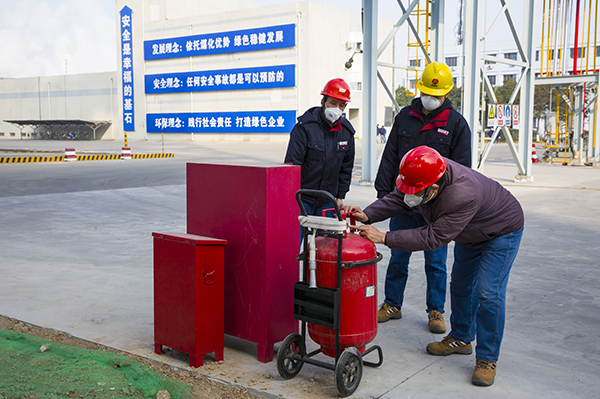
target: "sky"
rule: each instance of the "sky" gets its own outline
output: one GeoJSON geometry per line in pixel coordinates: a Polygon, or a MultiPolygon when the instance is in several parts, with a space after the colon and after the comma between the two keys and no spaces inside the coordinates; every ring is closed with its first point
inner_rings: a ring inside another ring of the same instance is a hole
{"type": "Polygon", "coordinates": [[[7,78],[60,75],[67,73],[80,73],[116,71],[116,45],[115,4],[113,0],[0,0],[0,77],[7,78]]]}
{"type": "MultiPolygon", "coordinates": [[[[15,78],[116,71],[117,65],[115,14],[115,0],[0,0],[0,78],[15,78]]],[[[453,43],[458,11],[459,0],[446,0],[446,44],[453,43]]],[[[396,22],[401,17],[401,10],[396,0],[378,0],[380,17],[396,22]]],[[[312,0],[317,2],[352,10],[360,10],[362,0],[312,0]]],[[[261,5],[269,5],[293,2],[293,0],[251,0],[261,5]]],[[[408,28],[404,25],[400,31],[406,33],[408,28]]],[[[396,60],[405,65],[407,60],[396,60]]]]}

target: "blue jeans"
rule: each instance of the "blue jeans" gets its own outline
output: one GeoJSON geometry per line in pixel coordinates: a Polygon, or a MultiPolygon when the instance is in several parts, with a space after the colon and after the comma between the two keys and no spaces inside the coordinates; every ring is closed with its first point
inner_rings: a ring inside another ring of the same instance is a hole
{"type": "MultiPolygon", "coordinates": [[[[425,270],[427,282],[426,311],[429,312],[434,310],[444,313],[444,308],[446,296],[446,289],[447,279],[446,268],[447,246],[434,251],[424,251],[425,263],[425,270]]],[[[396,249],[391,249],[391,258],[387,270],[385,285],[385,302],[390,305],[400,309],[402,305],[408,276],[409,262],[412,253],[396,249]]],[[[422,215],[415,213],[410,213],[397,216],[390,219],[390,231],[419,228],[427,225],[422,215]]]]}
{"type": "Polygon", "coordinates": [[[522,228],[518,231],[497,237],[475,248],[470,249],[459,243],[455,243],[455,258],[450,282],[452,314],[450,318],[451,328],[449,335],[453,339],[468,342],[474,341],[477,337],[476,358],[481,360],[494,362],[498,360],[505,322],[506,291],[510,270],[518,252],[523,232],[522,228]]]}

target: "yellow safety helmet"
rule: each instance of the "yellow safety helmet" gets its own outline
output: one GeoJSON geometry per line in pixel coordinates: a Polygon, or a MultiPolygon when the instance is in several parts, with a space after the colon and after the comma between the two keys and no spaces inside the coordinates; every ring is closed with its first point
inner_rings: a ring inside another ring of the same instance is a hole
{"type": "Polygon", "coordinates": [[[421,93],[433,96],[443,96],[450,92],[454,85],[453,84],[452,74],[450,68],[444,63],[433,62],[433,63],[428,64],[424,70],[418,83],[418,87],[421,93]]]}

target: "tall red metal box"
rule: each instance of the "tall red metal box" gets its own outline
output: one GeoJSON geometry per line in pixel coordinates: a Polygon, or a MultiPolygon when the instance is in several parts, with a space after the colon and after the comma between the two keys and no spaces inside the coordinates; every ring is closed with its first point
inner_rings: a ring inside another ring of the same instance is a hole
{"type": "Polygon", "coordinates": [[[163,345],[188,354],[190,358],[190,366],[197,367],[202,366],[204,355],[215,351],[215,361],[223,360],[224,338],[224,248],[227,240],[211,238],[188,234],[152,233],[154,240],[154,308],[155,352],[161,354],[163,345]]]}
{"type": "Polygon", "coordinates": [[[295,259],[300,247],[300,227],[298,221],[299,209],[295,199],[295,193],[300,187],[300,167],[291,165],[274,165],[260,166],[187,163],[187,233],[224,238],[228,241],[225,253],[225,333],[257,344],[257,357],[260,362],[270,362],[273,358],[273,344],[284,340],[287,335],[298,331],[298,323],[293,316],[293,287],[299,276],[299,262],[295,259]]]}

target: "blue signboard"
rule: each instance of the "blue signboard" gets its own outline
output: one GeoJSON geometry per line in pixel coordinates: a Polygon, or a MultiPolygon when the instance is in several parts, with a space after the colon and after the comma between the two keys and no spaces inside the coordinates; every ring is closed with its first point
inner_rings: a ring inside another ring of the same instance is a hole
{"type": "Polygon", "coordinates": [[[121,61],[122,65],[123,111],[123,125],[124,131],[135,131],[134,104],[134,86],[133,75],[132,22],[132,10],[125,5],[120,12],[121,40],[121,61]]]}
{"type": "Polygon", "coordinates": [[[145,94],[158,94],[163,93],[217,91],[232,90],[264,89],[268,88],[295,87],[295,65],[276,66],[219,70],[178,73],[170,73],[150,75],[145,75],[145,94]]]}
{"type": "Polygon", "coordinates": [[[152,133],[290,133],[296,122],[296,111],[259,111],[257,112],[246,112],[178,113],[147,114],[147,132],[152,133]]]}
{"type": "Polygon", "coordinates": [[[275,49],[295,46],[295,24],[289,24],[259,28],[215,33],[154,40],[148,40],[144,42],[144,60],[152,60],[229,53],[275,49]]]}

